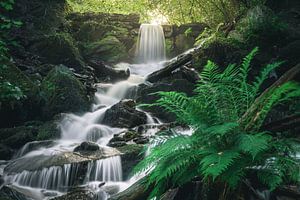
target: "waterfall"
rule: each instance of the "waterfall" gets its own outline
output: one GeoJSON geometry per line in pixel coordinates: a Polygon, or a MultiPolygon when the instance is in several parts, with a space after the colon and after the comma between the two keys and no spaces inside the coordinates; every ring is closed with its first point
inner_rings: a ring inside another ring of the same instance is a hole
{"type": "Polygon", "coordinates": [[[111,181],[121,181],[122,179],[122,171],[121,160],[120,156],[114,156],[116,157],[112,157],[100,160],[93,161],[89,162],[87,170],[87,172],[85,180],[86,182],[95,181],[104,181],[102,182],[111,181]]]}
{"type": "MultiPolygon", "coordinates": [[[[114,68],[130,68],[130,77],[126,80],[121,81],[113,84],[107,83],[101,83],[97,84],[97,89],[91,111],[81,115],[69,114],[65,114],[59,125],[61,132],[61,139],[53,141],[33,142],[27,144],[17,153],[15,157],[19,162],[25,157],[42,159],[44,155],[49,157],[60,154],[73,152],[74,148],[84,141],[91,141],[96,143],[100,146],[106,146],[112,137],[127,130],[123,128],[115,128],[102,124],[106,111],[121,100],[127,98],[135,98],[139,85],[145,83],[145,77],[149,74],[163,67],[163,62],[165,58],[165,41],[163,29],[160,25],[142,24],[140,28],[139,36],[137,46],[137,59],[141,64],[134,64],[120,63],[114,68]]],[[[58,193],[65,193],[69,191],[70,187],[80,185],[85,187],[95,182],[95,186],[94,191],[97,191],[98,199],[104,200],[107,199],[109,193],[100,188],[98,182],[104,182],[108,186],[113,185],[122,186],[123,189],[133,183],[132,179],[128,182],[122,182],[122,165],[120,156],[115,156],[102,159],[79,163],[74,162],[60,166],[45,166],[35,169],[31,169],[4,174],[4,179],[6,184],[11,184],[18,187],[23,187],[22,190],[40,190],[37,194],[41,194],[47,190],[54,191],[58,193]]],[[[146,113],[148,124],[155,124],[159,123],[159,119],[153,118],[150,114],[146,113]]],[[[45,197],[33,198],[39,200],[48,198],[45,197]]]]}
{"type": "Polygon", "coordinates": [[[165,39],[163,29],[161,25],[151,24],[142,24],[139,31],[138,41],[136,51],[136,58],[139,63],[150,63],[157,62],[165,60],[165,39]]]}
{"type": "Polygon", "coordinates": [[[39,188],[56,190],[61,191],[67,191],[69,185],[70,186],[74,180],[76,176],[78,168],[77,164],[70,165],[72,164],[66,164],[62,166],[54,166],[49,168],[45,168],[41,170],[33,171],[24,171],[20,173],[6,177],[8,179],[12,179],[12,182],[19,184],[17,185],[39,188]]]}

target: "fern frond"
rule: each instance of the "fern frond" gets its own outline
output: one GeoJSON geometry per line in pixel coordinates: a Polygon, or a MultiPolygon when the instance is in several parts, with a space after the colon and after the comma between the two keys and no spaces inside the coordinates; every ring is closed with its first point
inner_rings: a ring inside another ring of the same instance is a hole
{"type": "Polygon", "coordinates": [[[249,71],[251,62],[253,58],[257,53],[258,51],[258,47],[255,47],[243,60],[243,61],[240,67],[239,78],[240,79],[238,79],[240,83],[246,83],[247,78],[249,71]]]}
{"type": "Polygon", "coordinates": [[[263,152],[263,151],[268,149],[269,147],[269,143],[271,140],[271,136],[268,135],[264,133],[259,133],[257,134],[240,134],[238,140],[238,148],[247,153],[251,154],[251,155],[253,158],[254,159],[258,153],[263,152]]]}
{"type": "Polygon", "coordinates": [[[265,184],[269,187],[271,191],[275,189],[277,187],[283,182],[282,178],[279,174],[274,172],[275,171],[267,170],[261,170],[259,171],[258,171],[257,175],[260,181],[265,184]]]}
{"type": "Polygon", "coordinates": [[[220,74],[220,70],[218,66],[213,62],[209,60],[208,60],[207,64],[204,67],[200,75],[201,80],[199,80],[203,83],[214,83],[219,78],[220,74]]]}
{"type": "Polygon", "coordinates": [[[240,155],[238,151],[230,150],[226,150],[222,152],[215,152],[208,155],[204,156],[200,163],[201,165],[201,172],[205,178],[210,176],[214,179],[220,175],[233,163],[235,159],[239,157],[240,155]]]}

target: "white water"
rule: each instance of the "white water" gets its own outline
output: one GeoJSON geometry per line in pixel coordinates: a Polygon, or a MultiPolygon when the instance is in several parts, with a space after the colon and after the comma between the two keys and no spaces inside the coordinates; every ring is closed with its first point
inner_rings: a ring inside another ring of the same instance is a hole
{"type": "Polygon", "coordinates": [[[137,60],[140,63],[157,63],[157,62],[165,60],[165,41],[163,29],[160,25],[152,24],[142,24],[140,28],[136,52],[137,60]]]}
{"type": "MultiPolygon", "coordinates": [[[[45,155],[49,156],[59,154],[63,152],[70,152],[83,141],[91,141],[95,142],[100,146],[106,146],[114,134],[118,134],[127,129],[115,128],[101,124],[105,114],[106,110],[124,98],[134,98],[134,94],[139,84],[144,83],[146,75],[163,67],[163,62],[157,62],[165,59],[165,48],[163,31],[161,27],[157,25],[144,25],[141,26],[138,47],[138,58],[140,62],[147,63],[151,62],[151,64],[132,64],[120,63],[114,67],[124,69],[129,68],[131,73],[130,77],[126,80],[114,84],[102,83],[97,84],[97,90],[91,112],[88,112],[81,116],[66,113],[60,124],[61,134],[61,139],[54,142],[54,144],[49,146],[36,149],[29,152],[30,144],[25,145],[16,157],[28,157],[41,155],[45,155]]],[[[29,192],[34,200],[47,199],[44,189],[54,191],[59,195],[67,191],[76,181],[79,164],[74,164],[66,164],[62,166],[54,166],[35,171],[23,171],[17,174],[9,174],[5,176],[5,180],[6,184],[11,184],[19,190],[29,192]]],[[[84,180],[81,184],[91,188],[98,194],[98,199],[105,200],[109,196],[105,191],[98,187],[99,182],[108,182],[104,185],[117,185],[120,192],[136,181],[140,177],[134,177],[125,182],[122,182],[122,168],[120,155],[103,159],[94,161],[90,161],[87,165],[86,174],[84,180]]],[[[154,120],[150,114],[146,113],[147,117],[147,124],[154,124],[161,122],[157,119],[154,120]]],[[[147,134],[155,133],[156,129],[148,130],[147,134]]]]}

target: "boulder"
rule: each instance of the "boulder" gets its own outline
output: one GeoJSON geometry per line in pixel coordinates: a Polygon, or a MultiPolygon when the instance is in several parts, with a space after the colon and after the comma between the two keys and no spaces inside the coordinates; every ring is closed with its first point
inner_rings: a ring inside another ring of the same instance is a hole
{"type": "Polygon", "coordinates": [[[51,200],[78,200],[82,199],[87,200],[97,200],[97,194],[92,191],[88,189],[77,189],[75,190],[67,193],[67,194],[57,197],[56,197],[51,200]]]}
{"type": "Polygon", "coordinates": [[[123,70],[115,69],[112,67],[108,65],[107,65],[102,61],[98,59],[93,59],[88,61],[88,64],[95,70],[95,74],[98,79],[105,82],[116,82],[122,80],[124,80],[128,78],[130,74],[130,71],[128,70],[123,70]]]}
{"type": "MultiPolygon", "coordinates": [[[[103,37],[107,31],[110,27],[107,25],[102,24],[97,21],[91,20],[87,20],[89,21],[84,21],[79,25],[78,30],[75,37],[79,40],[84,42],[95,41],[99,40],[99,38],[103,38],[103,37]]],[[[74,21],[73,23],[75,23],[74,21]]]]}
{"type": "Polygon", "coordinates": [[[60,134],[60,130],[56,120],[44,122],[37,121],[33,121],[27,122],[24,125],[11,128],[4,128],[0,129],[0,136],[1,134],[0,143],[0,159],[10,159],[15,152],[23,146],[23,147],[18,154],[23,150],[23,154],[37,148],[49,143],[53,143],[50,141],[35,141],[38,140],[43,140],[59,138],[60,134]]]}
{"type": "Polygon", "coordinates": [[[82,84],[73,74],[68,68],[62,65],[59,65],[49,72],[47,76],[43,81],[42,86],[42,92],[45,102],[43,109],[43,113],[45,118],[50,118],[56,114],[64,112],[80,112],[87,111],[89,107],[89,102],[87,97],[87,93],[84,86],[82,84]]]}
{"type": "Polygon", "coordinates": [[[108,36],[98,41],[85,45],[84,49],[85,57],[88,60],[92,59],[96,59],[98,58],[105,62],[116,63],[123,60],[126,60],[128,56],[127,53],[126,47],[114,36],[108,36]]]}
{"type": "Polygon", "coordinates": [[[114,105],[109,109],[106,112],[104,117],[102,121],[103,124],[114,127],[127,128],[132,128],[142,124],[146,124],[147,120],[147,117],[145,113],[140,111],[136,110],[134,101],[132,100],[123,100],[118,103],[114,105]]]}
{"type": "Polygon", "coordinates": [[[77,164],[90,162],[90,161],[102,159],[114,156],[120,155],[119,151],[112,148],[105,147],[95,151],[73,152],[62,152],[52,155],[42,155],[44,154],[22,157],[16,160],[11,161],[4,169],[4,174],[12,174],[19,173],[25,170],[30,171],[35,171],[54,166],[62,166],[66,164],[77,164]],[[33,166],[32,163],[36,163],[33,166]]]}
{"type": "Polygon", "coordinates": [[[74,40],[73,39],[70,34],[64,33],[54,33],[56,34],[52,34],[44,36],[40,38],[29,47],[30,51],[40,56],[44,62],[54,64],[63,64],[73,68],[77,71],[82,71],[84,67],[84,63],[78,49],[75,44],[74,40]]]}
{"type": "Polygon", "coordinates": [[[99,145],[93,142],[90,142],[87,141],[83,142],[78,146],[74,149],[74,152],[85,152],[96,151],[100,150],[100,149],[99,145]]]}
{"type": "Polygon", "coordinates": [[[139,162],[143,159],[143,154],[142,154],[144,146],[139,144],[129,144],[120,147],[116,147],[119,152],[120,150],[121,154],[122,165],[123,175],[123,180],[127,180],[130,176],[133,170],[133,169],[137,164],[139,162]]]}
{"type": "MultiPolygon", "coordinates": [[[[160,82],[152,84],[143,84],[138,88],[137,97],[137,102],[140,103],[144,103],[149,104],[153,103],[157,100],[159,99],[159,95],[154,93],[161,91],[172,91],[183,92],[187,94],[189,96],[193,95],[193,91],[195,87],[195,84],[185,79],[177,79],[175,80],[169,80],[171,81],[167,83],[165,82],[160,82]]],[[[152,108],[143,107],[144,110],[149,112],[153,115],[167,122],[173,121],[175,120],[175,116],[173,114],[165,112],[161,107],[155,106],[150,107],[152,108]]]]}
{"type": "Polygon", "coordinates": [[[6,128],[0,129],[0,134],[1,136],[0,143],[4,145],[8,146],[13,149],[17,149],[21,147],[27,143],[35,140],[37,135],[38,135],[38,128],[34,126],[17,126],[19,127],[11,128],[6,128]]]}
{"type": "Polygon", "coordinates": [[[15,151],[8,146],[3,144],[0,144],[0,160],[8,160],[13,156],[14,152],[15,151]]]}
{"type": "Polygon", "coordinates": [[[0,200],[25,200],[30,199],[32,198],[29,198],[33,196],[28,196],[18,191],[12,186],[2,186],[4,187],[0,188],[0,200]]]}

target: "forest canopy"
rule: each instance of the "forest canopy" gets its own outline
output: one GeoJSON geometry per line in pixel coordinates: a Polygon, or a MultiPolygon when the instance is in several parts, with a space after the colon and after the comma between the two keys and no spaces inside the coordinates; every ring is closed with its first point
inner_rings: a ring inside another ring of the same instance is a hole
{"type": "Polygon", "coordinates": [[[259,4],[263,4],[266,0],[68,0],[70,5],[74,12],[94,12],[117,13],[123,14],[136,13],[141,16],[141,22],[151,22],[154,16],[162,18],[164,23],[174,24],[178,24],[198,22],[205,22],[212,26],[216,26],[220,23],[229,23],[235,20],[246,10],[259,4]]]}

